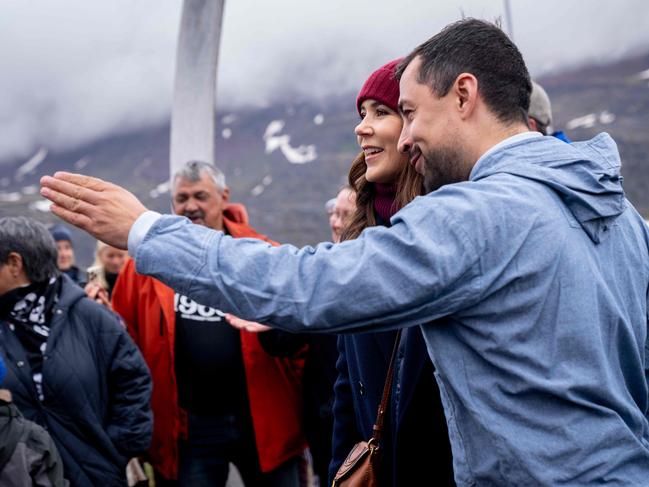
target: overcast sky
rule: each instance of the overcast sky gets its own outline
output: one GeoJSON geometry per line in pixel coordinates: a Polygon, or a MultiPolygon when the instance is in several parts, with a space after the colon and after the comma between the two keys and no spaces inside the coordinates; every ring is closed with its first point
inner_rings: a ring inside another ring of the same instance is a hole
{"type": "MultiPolygon", "coordinates": [[[[41,146],[54,149],[81,143],[105,134],[134,128],[168,119],[173,85],[175,50],[181,7],[180,0],[113,0],[101,2],[82,0],[0,1],[0,159],[27,157],[41,146]]],[[[357,89],[371,70],[391,59],[404,54],[447,24],[465,15],[492,20],[503,14],[503,0],[229,0],[226,5],[219,72],[219,105],[262,104],[289,93],[322,97],[357,89]]],[[[588,1],[570,0],[511,0],[515,39],[526,59],[532,76],[592,60],[608,60],[649,46],[649,0],[588,1]]]]}

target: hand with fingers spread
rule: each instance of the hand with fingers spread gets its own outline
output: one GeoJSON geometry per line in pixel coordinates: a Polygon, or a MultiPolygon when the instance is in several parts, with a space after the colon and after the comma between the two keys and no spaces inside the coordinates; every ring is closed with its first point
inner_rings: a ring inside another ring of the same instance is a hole
{"type": "Polygon", "coordinates": [[[228,323],[235,328],[249,332],[254,333],[266,332],[272,329],[271,327],[256,322],[248,321],[230,314],[226,314],[225,318],[228,323]]]}
{"type": "Polygon", "coordinates": [[[114,247],[122,249],[127,249],[128,235],[131,227],[137,218],[148,209],[131,193],[121,187],[94,177],[64,172],[58,172],[51,176],[44,176],[41,180],[41,195],[54,203],[51,207],[52,212],[65,221],[80,228],[100,240],[114,247]]]}

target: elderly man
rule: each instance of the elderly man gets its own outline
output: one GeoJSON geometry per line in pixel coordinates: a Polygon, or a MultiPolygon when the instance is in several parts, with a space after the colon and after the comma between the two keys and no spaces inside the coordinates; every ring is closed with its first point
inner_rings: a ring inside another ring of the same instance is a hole
{"type": "Polygon", "coordinates": [[[343,186],[336,196],[332,215],[330,217],[329,221],[332,232],[332,242],[336,243],[340,242],[341,237],[344,230],[349,223],[353,215],[356,208],[356,195],[350,186],[343,186]]]}
{"type": "Polygon", "coordinates": [[[570,144],[528,130],[527,117],[531,84],[521,53],[498,27],[473,18],[453,23],[413,51],[398,68],[404,125],[399,146],[423,175],[430,194],[413,201],[392,218],[392,228],[370,228],[356,240],[304,250],[234,240],[218,232],[195,228],[180,219],[149,213],[130,193],[102,181],[64,173],[42,179],[44,195],[52,200],[54,213],[115,245],[128,246],[140,272],[156,276],[179,291],[213,306],[227,303],[244,318],[262,320],[280,328],[294,330],[363,331],[421,324],[442,396],[453,453],[455,478],[459,485],[644,485],[649,477],[649,409],[646,363],[649,231],[622,191],[619,155],[612,139],[604,133],[587,142],[570,144]]]}
{"type": "MultiPolygon", "coordinates": [[[[246,485],[275,486],[292,486],[298,483],[298,459],[305,446],[300,424],[300,360],[270,357],[261,347],[257,335],[234,329],[225,322],[222,309],[207,306],[169,288],[154,279],[137,274],[132,259],[120,275],[113,292],[113,308],[126,320],[129,331],[141,349],[151,369],[155,386],[152,401],[155,423],[154,436],[149,453],[161,485],[167,480],[178,479],[181,486],[217,486],[225,484],[229,461],[236,464],[246,485]]],[[[187,217],[193,223],[237,237],[268,239],[254,231],[247,223],[247,216],[242,205],[229,205],[229,193],[223,173],[213,166],[202,162],[189,162],[174,176],[172,187],[172,208],[175,214],[187,217]]]]}

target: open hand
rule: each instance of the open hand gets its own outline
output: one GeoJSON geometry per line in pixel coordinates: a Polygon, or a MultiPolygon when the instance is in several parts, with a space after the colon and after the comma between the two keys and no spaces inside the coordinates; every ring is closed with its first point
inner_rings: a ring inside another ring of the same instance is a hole
{"type": "Polygon", "coordinates": [[[141,214],[147,210],[135,196],[124,188],[100,179],[83,175],[64,172],[58,172],[51,176],[45,176],[41,178],[41,189],[40,194],[54,203],[51,207],[52,212],[65,221],[80,228],[96,238],[114,247],[126,250],[128,241],[128,234],[132,225],[141,214]]]}

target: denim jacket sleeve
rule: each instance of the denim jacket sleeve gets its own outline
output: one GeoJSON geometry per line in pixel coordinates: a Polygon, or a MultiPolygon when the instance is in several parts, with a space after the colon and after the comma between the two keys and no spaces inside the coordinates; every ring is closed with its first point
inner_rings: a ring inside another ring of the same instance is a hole
{"type": "Polygon", "coordinates": [[[150,229],[135,251],[137,272],[155,277],[179,292],[207,305],[231,312],[246,319],[267,323],[291,331],[325,330],[331,332],[371,329],[376,331],[414,325],[447,315],[478,299],[481,287],[480,252],[466,230],[474,222],[454,220],[452,213],[430,198],[417,199],[393,218],[391,228],[375,227],[366,229],[359,238],[336,245],[326,243],[300,249],[290,245],[275,247],[253,239],[234,239],[218,232],[193,224],[181,217],[162,216],[150,229]]]}

